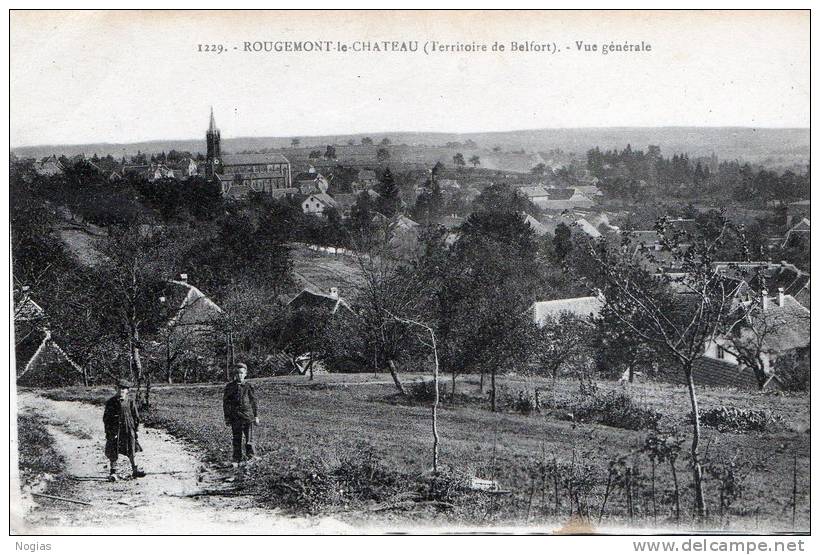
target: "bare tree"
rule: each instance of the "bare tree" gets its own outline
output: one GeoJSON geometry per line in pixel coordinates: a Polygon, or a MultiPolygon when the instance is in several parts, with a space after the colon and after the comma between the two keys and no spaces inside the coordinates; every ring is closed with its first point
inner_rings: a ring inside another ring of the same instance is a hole
{"type": "Polygon", "coordinates": [[[427,341],[423,336],[419,336],[419,341],[432,350],[434,363],[433,370],[433,378],[434,396],[431,411],[432,432],[433,436],[432,463],[433,472],[438,473],[438,457],[439,439],[437,417],[437,411],[440,398],[439,385],[439,362],[438,351],[435,332],[432,326],[419,321],[394,315],[388,312],[389,315],[398,322],[421,329],[424,333],[429,334],[431,340],[427,341]]]}
{"type": "Polygon", "coordinates": [[[388,222],[353,239],[356,263],[362,278],[356,283],[352,301],[353,313],[338,320],[332,329],[337,332],[332,334],[335,342],[344,344],[341,349],[360,361],[369,361],[376,370],[388,369],[398,390],[402,395],[406,393],[397,372],[397,362],[407,357],[414,349],[414,331],[394,319],[390,314],[417,314],[423,297],[421,293],[425,285],[418,275],[410,271],[406,263],[395,256],[390,241],[392,229],[388,222]]]}
{"type": "Polygon", "coordinates": [[[677,363],[685,381],[692,411],[692,441],[690,449],[697,515],[702,518],[706,513],[703,489],[702,468],[699,449],[701,436],[698,403],[692,367],[703,357],[705,345],[735,326],[737,315],[733,306],[737,284],[728,281],[713,265],[716,250],[723,244],[731,227],[725,220],[719,234],[713,239],[687,236],[669,226],[664,218],[655,226],[660,236],[664,257],[662,264],[675,267],[675,274],[663,272],[652,273],[651,269],[661,265],[660,256],[644,252],[635,252],[629,234],[625,234],[621,245],[614,247],[603,240],[590,244],[588,251],[606,298],[604,314],[618,321],[638,339],[664,352],[677,363]]]}

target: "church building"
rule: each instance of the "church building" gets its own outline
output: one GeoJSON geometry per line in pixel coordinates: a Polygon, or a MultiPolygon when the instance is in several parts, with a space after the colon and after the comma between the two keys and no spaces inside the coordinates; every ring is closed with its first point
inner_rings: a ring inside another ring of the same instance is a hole
{"type": "Polygon", "coordinates": [[[221,154],[221,134],[215,123],[213,110],[211,110],[209,129],[206,134],[207,152],[207,175],[216,177],[221,183],[223,194],[235,198],[245,197],[251,192],[266,193],[276,197],[298,193],[298,189],[292,187],[290,162],[280,154],[267,153],[251,154],[221,154]]]}

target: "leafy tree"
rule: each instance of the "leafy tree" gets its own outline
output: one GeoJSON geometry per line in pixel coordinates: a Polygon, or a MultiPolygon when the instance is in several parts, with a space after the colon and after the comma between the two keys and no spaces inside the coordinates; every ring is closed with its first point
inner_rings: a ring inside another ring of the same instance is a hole
{"type": "Polygon", "coordinates": [[[375,143],[371,137],[363,137],[361,140],[361,144],[367,146],[371,146],[375,143]]]}
{"type": "Polygon", "coordinates": [[[351,210],[350,223],[351,229],[358,235],[365,234],[370,229],[376,207],[371,197],[367,191],[363,191],[356,197],[356,201],[351,210]]]}
{"type": "Polygon", "coordinates": [[[379,148],[377,152],[377,160],[380,162],[384,162],[390,158],[390,153],[388,149],[386,148],[379,148]]]}
{"type": "Polygon", "coordinates": [[[431,175],[433,180],[435,181],[441,173],[445,170],[445,166],[441,161],[437,161],[435,165],[433,167],[431,171],[431,175]]]}
{"type": "Polygon", "coordinates": [[[535,166],[531,168],[530,173],[537,176],[543,176],[546,174],[547,168],[545,164],[544,163],[540,163],[535,166]]]}
{"type": "Polygon", "coordinates": [[[379,194],[376,203],[376,210],[386,217],[391,218],[398,213],[401,205],[400,192],[398,187],[389,168],[386,168],[381,177],[377,190],[379,194]]]}
{"type": "Polygon", "coordinates": [[[525,212],[531,215],[540,214],[540,209],[536,206],[525,196],[518,191],[503,183],[496,183],[485,188],[473,203],[476,210],[492,211],[504,206],[504,210],[509,210],[519,213],[525,212]]]}
{"type": "Polygon", "coordinates": [[[453,162],[456,167],[462,167],[466,165],[466,163],[463,154],[460,152],[453,156],[453,162]]]}
{"type": "Polygon", "coordinates": [[[291,140],[291,147],[295,148],[299,147],[301,142],[299,138],[294,138],[292,139],[291,140]]]}
{"type": "Polygon", "coordinates": [[[548,318],[541,322],[535,332],[535,340],[534,357],[540,368],[555,380],[565,368],[573,369],[584,368],[592,358],[591,344],[595,329],[592,321],[586,320],[569,313],[562,313],[558,317],[548,318]]]}
{"type": "Polygon", "coordinates": [[[475,167],[476,167],[481,164],[480,159],[478,155],[474,155],[470,157],[469,162],[475,167]]]}
{"type": "Polygon", "coordinates": [[[573,249],[573,242],[570,228],[565,223],[561,223],[556,226],[553,242],[555,257],[559,262],[563,262],[573,249]]]}
{"type": "Polygon", "coordinates": [[[390,139],[386,137],[381,140],[380,145],[385,146],[389,146],[391,143],[390,139]]]}
{"type": "Polygon", "coordinates": [[[498,372],[517,365],[523,367],[532,353],[531,331],[532,323],[526,311],[541,288],[537,248],[532,231],[521,215],[500,204],[492,211],[475,211],[460,228],[460,237],[450,249],[445,248],[441,238],[428,242],[419,269],[425,276],[425,282],[433,284],[433,296],[427,304],[434,313],[428,319],[436,322],[436,335],[439,343],[442,368],[451,374],[455,391],[455,376],[465,371],[480,371],[482,378],[488,373],[491,380],[491,407],[496,410],[496,394],[495,379],[498,372]]]}

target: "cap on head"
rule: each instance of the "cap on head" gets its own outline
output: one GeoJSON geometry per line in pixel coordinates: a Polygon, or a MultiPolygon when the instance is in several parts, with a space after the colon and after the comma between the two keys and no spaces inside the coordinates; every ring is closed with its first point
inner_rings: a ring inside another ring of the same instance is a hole
{"type": "Polygon", "coordinates": [[[132,383],[127,380],[118,380],[116,385],[118,389],[128,389],[132,388],[132,383]]]}

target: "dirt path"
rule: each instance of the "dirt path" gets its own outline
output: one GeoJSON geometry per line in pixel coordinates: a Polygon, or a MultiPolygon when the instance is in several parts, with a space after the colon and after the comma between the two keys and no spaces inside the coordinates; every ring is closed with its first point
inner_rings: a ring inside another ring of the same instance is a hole
{"type": "Polygon", "coordinates": [[[27,491],[11,506],[19,508],[17,515],[12,514],[12,528],[19,533],[127,533],[190,534],[215,533],[252,534],[339,532],[351,531],[343,524],[331,519],[317,520],[299,519],[285,516],[276,511],[256,508],[248,497],[195,496],[201,492],[229,489],[235,470],[207,467],[192,449],[163,431],[151,428],[140,428],[140,442],[144,450],[137,462],[148,474],[145,478],[131,479],[128,461],[121,459],[118,470],[123,479],[115,483],[107,482],[108,463],[103,453],[104,435],[100,407],[77,402],[49,400],[29,391],[18,394],[18,411],[27,411],[45,418],[56,447],[66,460],[66,471],[74,485],[71,497],[91,504],[78,505],[32,496],[27,491]]]}

